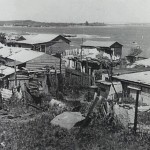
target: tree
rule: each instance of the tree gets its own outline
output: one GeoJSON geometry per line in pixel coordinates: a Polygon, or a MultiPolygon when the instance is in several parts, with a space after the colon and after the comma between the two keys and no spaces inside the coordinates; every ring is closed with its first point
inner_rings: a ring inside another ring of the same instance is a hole
{"type": "Polygon", "coordinates": [[[141,47],[135,42],[134,41],[130,50],[129,56],[136,56],[142,53],[142,51],[141,47]]]}
{"type": "Polygon", "coordinates": [[[3,44],[7,43],[6,42],[6,37],[5,33],[0,33],[0,42],[3,44]]]}

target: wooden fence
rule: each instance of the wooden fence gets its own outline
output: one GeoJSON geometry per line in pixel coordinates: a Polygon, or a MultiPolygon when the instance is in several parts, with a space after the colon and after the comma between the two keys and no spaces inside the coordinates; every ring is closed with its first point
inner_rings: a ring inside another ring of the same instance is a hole
{"type": "Polygon", "coordinates": [[[87,73],[80,72],[76,70],[70,69],[66,69],[66,79],[67,85],[72,86],[70,87],[75,86],[85,87],[85,88],[90,86],[92,85],[94,80],[92,76],[87,74],[87,73]]]}

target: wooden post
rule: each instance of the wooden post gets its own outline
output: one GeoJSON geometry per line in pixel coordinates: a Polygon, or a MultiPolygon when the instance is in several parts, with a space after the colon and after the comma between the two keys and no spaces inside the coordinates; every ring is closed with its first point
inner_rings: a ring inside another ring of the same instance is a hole
{"type": "Polygon", "coordinates": [[[137,126],[137,122],[138,110],[138,106],[139,92],[141,91],[137,90],[136,97],[135,110],[134,124],[134,129],[133,127],[134,134],[136,134],[137,126]]]}
{"type": "Polygon", "coordinates": [[[109,70],[107,69],[106,68],[107,72],[108,76],[109,76],[109,80],[111,83],[117,97],[117,101],[119,102],[119,97],[114,85],[111,77],[110,76],[109,70]]]}
{"type": "Polygon", "coordinates": [[[89,82],[88,80],[89,83],[89,87],[91,84],[91,67],[89,67],[89,82]]]}
{"type": "Polygon", "coordinates": [[[55,79],[57,82],[57,72],[56,61],[55,64],[55,79]]]}
{"type": "Polygon", "coordinates": [[[59,55],[60,59],[60,75],[61,73],[61,68],[62,62],[61,53],[59,54],[60,56],[59,55]]]}
{"type": "Polygon", "coordinates": [[[101,78],[102,80],[102,62],[100,62],[100,68],[101,78]]]}
{"type": "Polygon", "coordinates": [[[16,68],[16,59],[14,62],[15,74],[15,86],[17,86],[17,81],[16,68]]]}
{"type": "Polygon", "coordinates": [[[80,54],[81,60],[82,62],[82,47],[81,45],[81,50],[80,54]]]}
{"type": "Polygon", "coordinates": [[[54,96],[57,96],[58,85],[57,82],[57,72],[56,61],[55,63],[55,77],[56,89],[55,88],[56,92],[56,95],[54,96]]]}
{"type": "Polygon", "coordinates": [[[88,59],[86,59],[86,66],[85,71],[88,75],[89,74],[88,69],[88,59]]]}

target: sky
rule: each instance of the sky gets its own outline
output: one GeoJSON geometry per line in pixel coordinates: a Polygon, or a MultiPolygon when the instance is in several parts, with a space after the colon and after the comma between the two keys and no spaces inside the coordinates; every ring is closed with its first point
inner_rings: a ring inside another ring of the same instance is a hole
{"type": "Polygon", "coordinates": [[[89,22],[93,22],[116,23],[150,23],[150,0],[0,0],[0,20],[32,20],[46,22],[71,22],[78,23],[87,21],[89,22]]]}

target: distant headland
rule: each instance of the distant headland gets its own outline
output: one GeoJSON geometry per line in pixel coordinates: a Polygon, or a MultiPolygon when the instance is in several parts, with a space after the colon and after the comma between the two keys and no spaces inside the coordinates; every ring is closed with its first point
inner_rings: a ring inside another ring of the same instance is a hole
{"type": "Polygon", "coordinates": [[[53,22],[41,22],[30,20],[12,20],[10,21],[0,21],[0,26],[15,26],[30,27],[48,27],[57,26],[61,27],[60,26],[64,27],[69,26],[106,26],[106,24],[104,23],[96,22],[90,23],[87,21],[86,21],[83,23],[63,23],[59,22],[61,23],[57,22],[59,23],[53,22]]]}

